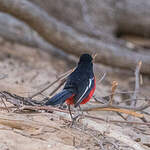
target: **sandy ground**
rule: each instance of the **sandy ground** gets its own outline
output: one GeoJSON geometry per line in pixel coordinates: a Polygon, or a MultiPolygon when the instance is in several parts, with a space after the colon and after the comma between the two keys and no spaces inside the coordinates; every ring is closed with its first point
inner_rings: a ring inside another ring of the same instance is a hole
{"type": "MultiPolygon", "coordinates": [[[[28,149],[37,150],[60,150],[58,149],[67,150],[96,150],[100,149],[100,143],[104,144],[105,149],[129,149],[129,150],[133,148],[126,146],[127,145],[116,140],[117,139],[110,138],[99,132],[91,129],[88,126],[83,129],[83,125],[79,123],[76,127],[70,128],[68,127],[69,121],[65,119],[54,113],[47,113],[43,111],[39,112],[28,112],[24,113],[16,112],[8,112],[2,109],[0,111],[0,150],[30,150],[28,149]],[[118,148],[114,145],[116,144],[118,148]]],[[[54,81],[57,77],[68,70],[72,68],[75,64],[74,62],[70,62],[58,56],[53,55],[49,55],[45,52],[40,51],[35,49],[11,43],[6,42],[0,44],[0,91],[8,91],[15,94],[27,97],[31,95],[44,87],[50,82],[54,81]],[[1,79],[4,75],[5,78],[1,79]]],[[[143,147],[146,149],[150,149],[150,131],[147,126],[143,126],[135,125],[131,126],[126,124],[118,124],[120,131],[139,143],[139,144],[148,145],[143,147]]],[[[128,77],[125,83],[125,77],[118,78],[118,76],[109,78],[109,75],[102,84],[97,84],[95,95],[98,97],[107,95],[110,93],[111,85],[112,80],[116,78],[119,83],[118,90],[127,89],[133,86],[133,81],[134,77],[128,77]]],[[[107,119],[114,119],[123,120],[116,113],[112,112],[91,112],[90,115],[98,116],[107,119]]],[[[44,91],[42,95],[37,96],[36,99],[41,100],[51,92],[57,84],[45,91],[44,91]]],[[[144,96],[149,96],[149,92],[150,86],[146,83],[143,92],[144,96]]],[[[118,102],[123,97],[117,96],[115,98],[118,102]]],[[[97,80],[99,77],[99,73],[96,69],[97,80]]],[[[131,118],[135,121],[141,121],[136,118],[131,118]]],[[[90,100],[92,104],[96,104],[94,100],[90,100]]],[[[3,107],[3,103],[0,101],[0,106],[3,107]]],[[[150,116],[146,116],[147,119],[150,120],[150,116]]],[[[147,77],[144,81],[148,81],[147,77]]],[[[11,104],[5,103],[9,106],[11,104]]],[[[101,123],[100,120],[96,122],[101,123]]]]}

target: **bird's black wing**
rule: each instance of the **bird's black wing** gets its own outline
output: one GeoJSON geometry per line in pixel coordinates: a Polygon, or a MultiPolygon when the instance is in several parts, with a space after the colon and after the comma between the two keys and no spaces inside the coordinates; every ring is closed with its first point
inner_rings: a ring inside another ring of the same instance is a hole
{"type": "Polygon", "coordinates": [[[90,71],[86,68],[79,68],[77,67],[74,72],[73,72],[68,76],[64,89],[71,89],[75,92],[73,92],[75,96],[74,97],[74,106],[76,107],[87,97],[94,86],[94,75],[89,72],[90,71]]]}
{"type": "Polygon", "coordinates": [[[78,87],[77,91],[78,89],[77,95],[75,95],[74,100],[74,106],[77,107],[87,96],[88,98],[88,96],[93,88],[94,88],[94,77],[92,78],[90,78],[85,81],[81,81],[81,83],[79,83],[78,87]]]}

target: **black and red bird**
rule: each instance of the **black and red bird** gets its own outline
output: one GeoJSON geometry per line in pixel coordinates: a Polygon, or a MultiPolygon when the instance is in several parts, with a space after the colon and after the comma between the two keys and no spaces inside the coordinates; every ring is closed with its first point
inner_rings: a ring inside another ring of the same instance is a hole
{"type": "Polygon", "coordinates": [[[80,56],[80,61],[79,59],[78,65],[74,71],[68,76],[66,83],[62,91],[54,96],[45,103],[47,105],[53,105],[63,104],[65,101],[70,107],[70,105],[74,105],[74,107],[80,106],[80,104],[84,104],[88,102],[92,96],[95,90],[96,86],[95,78],[94,75],[93,70],[93,66],[92,57],[88,54],[84,54],[80,56]]]}

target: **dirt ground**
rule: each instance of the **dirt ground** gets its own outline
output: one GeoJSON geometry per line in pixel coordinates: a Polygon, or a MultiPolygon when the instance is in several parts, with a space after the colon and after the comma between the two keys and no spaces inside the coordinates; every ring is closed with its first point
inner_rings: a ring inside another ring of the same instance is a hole
{"type": "MultiPolygon", "coordinates": [[[[30,150],[28,149],[37,150],[97,150],[102,149],[101,143],[105,149],[115,149],[124,150],[128,149],[130,150],[134,149],[130,147],[116,139],[105,136],[105,134],[97,131],[87,126],[84,126],[80,123],[71,128],[67,125],[71,122],[55,113],[48,113],[43,111],[35,112],[23,112],[23,113],[10,109],[8,113],[7,110],[1,109],[5,106],[0,100],[0,150],[30,150]]],[[[58,76],[70,69],[74,67],[75,63],[74,61],[69,61],[59,56],[49,54],[36,49],[16,44],[13,44],[5,41],[0,43],[0,91],[7,91],[21,96],[28,97],[30,96],[44,87],[50,82],[54,81],[58,76]]],[[[114,79],[119,82],[118,91],[121,90],[132,91],[134,86],[134,71],[132,77],[132,71],[128,77],[121,75],[108,75],[105,80],[101,84],[97,83],[97,87],[95,93],[96,97],[102,97],[110,94],[111,87],[111,83],[114,79]]],[[[143,147],[145,149],[150,149],[150,131],[149,127],[142,125],[115,124],[122,133],[128,136],[143,147]]],[[[90,112],[91,115],[97,116],[106,119],[124,120],[114,112],[98,111],[100,112],[90,112]]],[[[144,84],[141,89],[143,95],[146,97],[150,96],[149,90],[150,90],[149,78],[145,76],[144,80],[144,84]]],[[[49,93],[59,84],[57,84],[45,91],[44,91],[42,95],[38,95],[35,99],[40,100],[49,95],[49,93]]],[[[124,96],[115,96],[116,101],[120,102],[123,97],[124,96]]],[[[95,69],[98,82],[99,79],[99,69],[95,69]]],[[[132,117],[132,121],[141,121],[140,119],[132,117]]],[[[150,121],[150,115],[145,115],[146,119],[150,121]]],[[[96,104],[95,100],[91,100],[90,104],[96,104]]],[[[7,106],[12,106],[10,103],[6,102],[7,106]]],[[[102,123],[102,121],[97,121],[97,123],[102,123]]],[[[111,127],[111,123],[110,123],[108,128],[111,127]]],[[[95,68],[98,68],[96,64],[95,68]]],[[[146,111],[150,112],[150,109],[146,111]]]]}

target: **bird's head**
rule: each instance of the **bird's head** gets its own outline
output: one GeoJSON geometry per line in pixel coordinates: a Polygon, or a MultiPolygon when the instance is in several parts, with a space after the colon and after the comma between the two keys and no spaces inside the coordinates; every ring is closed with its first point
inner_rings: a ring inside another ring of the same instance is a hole
{"type": "Polygon", "coordinates": [[[79,63],[86,62],[84,63],[88,62],[86,63],[91,63],[93,59],[91,55],[87,54],[83,54],[80,56],[79,63]]]}

